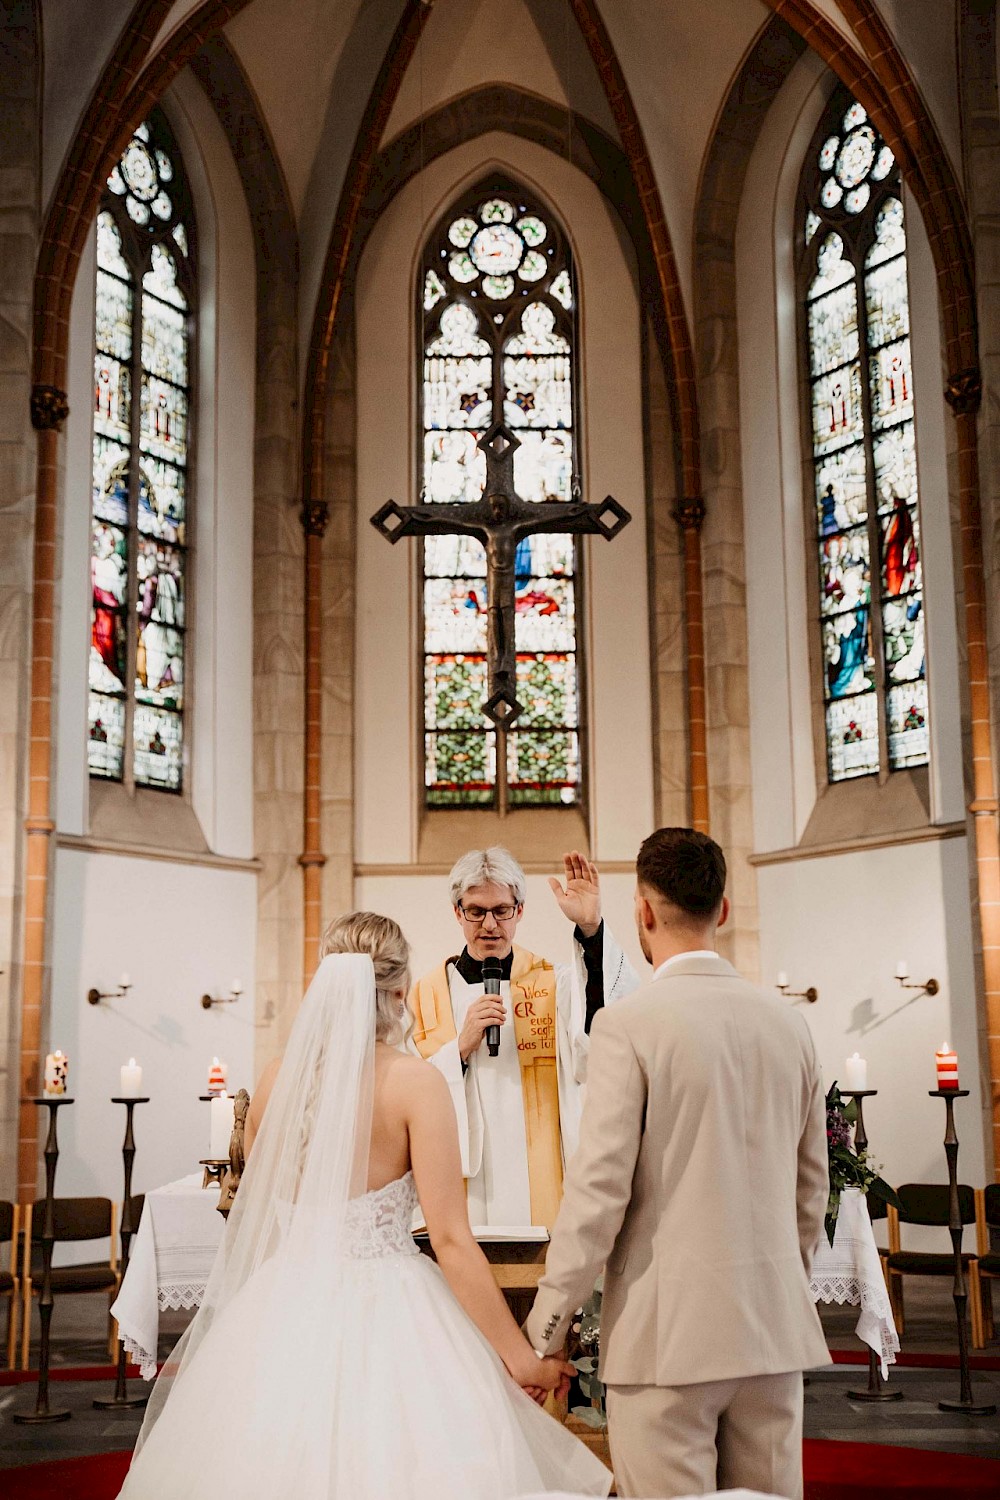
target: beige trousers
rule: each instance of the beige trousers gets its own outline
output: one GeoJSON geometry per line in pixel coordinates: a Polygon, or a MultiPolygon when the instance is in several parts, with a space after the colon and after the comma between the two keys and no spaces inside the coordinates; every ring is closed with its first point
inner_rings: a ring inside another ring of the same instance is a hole
{"type": "Polygon", "coordinates": [[[610,1385],[607,1390],[610,1449],[619,1497],[656,1497],[661,1500],[740,1487],[797,1500],[803,1495],[802,1464],[803,1381],[801,1372],[671,1387],[610,1385]]]}

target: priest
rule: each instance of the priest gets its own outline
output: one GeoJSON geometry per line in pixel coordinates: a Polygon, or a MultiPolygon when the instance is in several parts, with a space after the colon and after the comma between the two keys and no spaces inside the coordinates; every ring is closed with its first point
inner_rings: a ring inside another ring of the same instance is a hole
{"type": "Polygon", "coordinates": [[[450,897],[464,940],[463,950],[416,983],[409,998],[413,1018],[412,1043],[448,1080],[456,1109],[471,1222],[475,1225],[552,1227],[560,1204],[563,1168],[576,1147],[591,1023],[598,1009],[638,987],[638,979],[602,918],[598,868],[577,851],[564,856],[564,881],[551,877],[549,883],[565,917],[574,924],[572,961],[559,966],[514,944],[527,889],[523,870],[507,849],[497,846],[464,854],[450,872],[450,897]],[[483,962],[498,959],[501,973],[500,996],[484,994],[483,962]],[[499,1026],[499,1053],[492,1057],[484,1040],[490,1027],[499,1026]]]}

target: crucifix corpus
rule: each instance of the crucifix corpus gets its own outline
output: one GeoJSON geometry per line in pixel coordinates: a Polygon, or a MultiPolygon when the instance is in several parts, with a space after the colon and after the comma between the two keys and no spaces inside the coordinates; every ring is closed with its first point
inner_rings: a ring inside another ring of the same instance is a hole
{"type": "Polygon", "coordinates": [[[489,696],[482,706],[485,714],[497,728],[505,728],[514,722],[524,707],[516,698],[515,591],[515,556],[518,542],[534,533],[600,534],[610,541],[630,522],[631,514],[609,494],[600,504],[556,500],[527,503],[514,488],[513,459],[520,442],[508,428],[498,421],[476,444],[485,454],[487,473],[483,496],[475,502],[450,502],[404,507],[390,499],[371,518],[372,525],[392,544],[407,536],[472,535],[485,546],[487,561],[487,649],[489,696]]]}

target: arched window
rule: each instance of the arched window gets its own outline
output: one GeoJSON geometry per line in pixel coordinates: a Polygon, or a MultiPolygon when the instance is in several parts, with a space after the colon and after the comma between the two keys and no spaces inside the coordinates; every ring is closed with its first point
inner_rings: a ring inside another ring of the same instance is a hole
{"type": "Polygon", "coordinates": [[[186,541],[189,518],[190,378],[194,306],[193,219],[179,152],[159,112],[138,127],[107,183],[97,222],[91,573],[92,577],[88,760],[91,777],[178,792],[182,786],[186,659],[185,606],[186,541]]]}
{"type": "Polygon", "coordinates": [[[929,748],[920,537],[904,218],[899,167],[861,105],[838,93],[830,106],[807,161],[802,190],[805,296],[817,545],[818,549],[824,710],[828,776],[834,782],[926,764],[929,748]]]}
{"type": "MultiPolygon", "coordinates": [[[[426,243],[420,276],[419,342],[422,358],[421,489],[427,503],[478,500],[485,482],[485,460],[475,443],[495,420],[502,419],[521,441],[514,457],[515,488],[526,501],[568,499],[579,490],[575,411],[576,319],[569,245],[551,215],[513,185],[495,180],[456,202],[426,243]]],[[[422,629],[425,791],[427,806],[497,807],[579,803],[581,794],[580,681],[576,619],[578,556],[573,536],[535,535],[520,543],[516,557],[517,696],[526,708],[511,730],[496,730],[480,711],[486,689],[486,564],[482,544],[465,537],[431,537],[423,543],[422,629]]]]}

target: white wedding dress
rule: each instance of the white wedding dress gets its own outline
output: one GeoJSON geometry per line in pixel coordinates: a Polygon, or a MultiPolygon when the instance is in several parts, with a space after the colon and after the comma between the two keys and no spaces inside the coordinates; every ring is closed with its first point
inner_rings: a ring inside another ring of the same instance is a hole
{"type": "MultiPolygon", "coordinates": [[[[417,1198],[412,1172],[374,1191],[345,1197],[340,1219],[331,1212],[336,1192],[324,1181],[321,1202],[310,1201],[300,1150],[296,1202],[279,1190],[265,1226],[252,1223],[255,1209],[265,1214],[264,1193],[240,1191],[246,1211],[234,1230],[232,1218],[203,1307],[187,1336],[195,1337],[159,1382],[121,1500],[195,1500],[227,1494],[246,1500],[505,1500],[539,1491],[572,1491],[606,1497],[612,1476],[591,1452],[519,1389],[452,1293],[437,1266],[417,1249],[409,1229],[417,1198]],[[267,1249],[240,1264],[239,1249],[248,1239],[267,1249]]],[[[326,1136],[321,1123],[323,1090],[305,1108],[309,1138],[326,1136]]],[[[321,1069],[345,1063],[343,1049],[322,1046],[321,1069]]],[[[277,1085],[250,1162],[257,1159],[277,1096],[277,1085]]]]}

